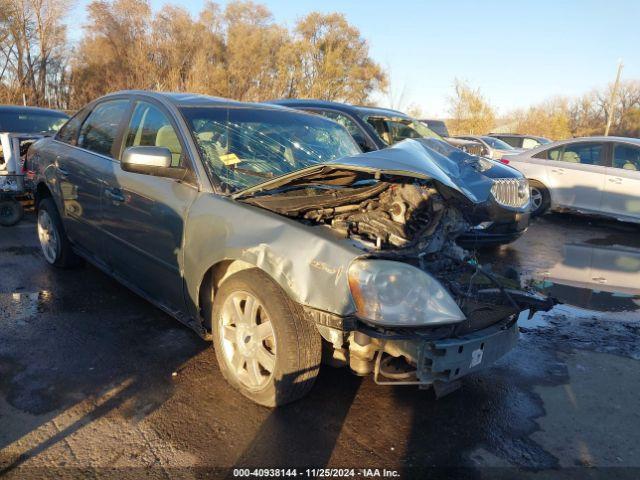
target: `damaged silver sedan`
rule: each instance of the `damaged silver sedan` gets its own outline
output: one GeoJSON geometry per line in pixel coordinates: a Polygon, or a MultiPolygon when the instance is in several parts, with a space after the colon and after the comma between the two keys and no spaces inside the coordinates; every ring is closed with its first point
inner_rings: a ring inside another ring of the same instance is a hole
{"type": "Polygon", "coordinates": [[[250,399],[267,406],[281,405],[304,396],[314,384],[321,362],[349,366],[357,375],[374,375],[376,382],[434,387],[439,395],[454,389],[460,377],[487,367],[514,347],[518,337],[517,318],[520,312],[550,309],[551,301],[519,289],[517,280],[503,278],[477,264],[472,254],[455,244],[455,238],[471,226],[509,211],[529,211],[528,184],[522,177],[499,178],[500,165],[461,152],[437,140],[408,140],[386,150],[362,154],[344,128],[329,120],[280,107],[236,102],[195,95],[124,92],[97,99],[71,119],[54,138],[41,140],[30,149],[29,166],[37,172],[38,233],[45,259],[54,266],[69,267],[83,257],[212,341],[222,373],[229,383],[250,399]]]}

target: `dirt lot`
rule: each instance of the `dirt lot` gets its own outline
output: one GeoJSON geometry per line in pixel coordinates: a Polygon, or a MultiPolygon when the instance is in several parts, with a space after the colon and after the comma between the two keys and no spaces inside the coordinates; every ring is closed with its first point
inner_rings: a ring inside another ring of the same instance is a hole
{"type": "MultiPolygon", "coordinates": [[[[472,478],[640,478],[640,236],[638,227],[554,214],[537,221],[520,241],[492,253],[483,253],[480,260],[500,266],[513,265],[540,287],[566,302],[549,313],[520,321],[520,344],[494,368],[465,380],[462,390],[436,401],[432,392],[405,387],[377,387],[370,378],[357,378],[347,371],[325,368],[309,397],[275,412],[252,404],[228,387],[217,368],[211,347],[190,331],[91,266],[62,272],[47,267],[40,255],[32,217],[15,227],[0,230],[0,472],[11,478],[61,476],[131,478],[204,477],[233,476],[229,467],[295,467],[306,476],[306,467],[388,468],[407,478],[424,473],[452,475],[451,467],[464,467],[454,472],[472,478]]],[[[358,478],[369,472],[354,471],[358,478]]]]}

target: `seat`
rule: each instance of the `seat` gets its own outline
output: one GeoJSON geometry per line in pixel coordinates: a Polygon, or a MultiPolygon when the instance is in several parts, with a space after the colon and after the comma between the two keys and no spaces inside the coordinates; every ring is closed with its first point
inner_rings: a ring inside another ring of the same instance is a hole
{"type": "Polygon", "coordinates": [[[569,151],[565,151],[562,156],[562,161],[566,162],[575,163],[581,163],[579,155],[575,152],[569,151]]]}
{"type": "Polygon", "coordinates": [[[155,145],[159,147],[166,147],[171,151],[172,157],[172,161],[171,166],[174,167],[180,166],[182,149],[176,133],[171,125],[165,125],[159,129],[156,138],[155,145]]]}

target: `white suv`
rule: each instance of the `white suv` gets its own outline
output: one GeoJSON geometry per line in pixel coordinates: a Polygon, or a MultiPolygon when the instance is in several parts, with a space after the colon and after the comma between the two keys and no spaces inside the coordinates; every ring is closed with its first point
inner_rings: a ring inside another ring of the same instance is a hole
{"type": "Polygon", "coordinates": [[[501,161],[519,170],[529,179],[531,187],[532,215],[540,215],[547,210],[561,210],[565,209],[611,217],[621,220],[640,223],[640,139],[617,137],[586,137],[556,142],[535,148],[516,155],[505,155],[501,161]]]}

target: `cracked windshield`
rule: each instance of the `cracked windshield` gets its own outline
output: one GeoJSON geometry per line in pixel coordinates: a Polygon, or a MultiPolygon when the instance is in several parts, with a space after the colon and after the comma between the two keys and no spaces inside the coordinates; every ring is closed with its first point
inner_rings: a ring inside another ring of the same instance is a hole
{"type": "Polygon", "coordinates": [[[291,172],[317,164],[360,153],[360,149],[348,133],[337,123],[314,116],[270,109],[245,109],[185,108],[181,109],[188,122],[206,165],[210,171],[228,190],[238,191],[291,172]]]}

